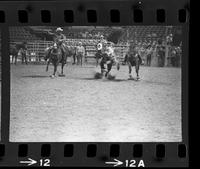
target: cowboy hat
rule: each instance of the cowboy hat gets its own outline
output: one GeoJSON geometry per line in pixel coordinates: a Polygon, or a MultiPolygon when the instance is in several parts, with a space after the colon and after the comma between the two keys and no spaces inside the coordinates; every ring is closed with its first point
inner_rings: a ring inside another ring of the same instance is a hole
{"type": "Polygon", "coordinates": [[[62,33],[63,29],[60,27],[59,26],[56,30],[56,32],[61,31],[62,33]]]}

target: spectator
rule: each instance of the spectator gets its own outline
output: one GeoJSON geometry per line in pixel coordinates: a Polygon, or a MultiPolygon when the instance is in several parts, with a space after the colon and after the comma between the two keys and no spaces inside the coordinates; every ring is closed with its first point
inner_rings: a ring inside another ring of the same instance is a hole
{"type": "Polygon", "coordinates": [[[147,66],[151,66],[151,61],[153,49],[150,45],[147,47],[146,55],[147,59],[147,66]]]}

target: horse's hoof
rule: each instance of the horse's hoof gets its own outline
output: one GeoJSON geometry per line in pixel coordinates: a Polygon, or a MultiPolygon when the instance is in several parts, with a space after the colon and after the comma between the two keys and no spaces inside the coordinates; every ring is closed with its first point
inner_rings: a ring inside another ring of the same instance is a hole
{"type": "Polygon", "coordinates": [[[59,77],[65,77],[65,74],[59,74],[59,77]]]}
{"type": "Polygon", "coordinates": [[[108,80],[114,80],[116,77],[110,74],[108,74],[107,77],[108,80]]]}
{"type": "Polygon", "coordinates": [[[136,77],[138,78],[135,80],[139,81],[140,79],[140,77],[136,77]]]}
{"type": "Polygon", "coordinates": [[[102,74],[98,72],[96,74],[95,72],[94,78],[97,79],[101,79],[103,75],[104,74],[102,74]]]}
{"type": "Polygon", "coordinates": [[[131,75],[130,74],[128,80],[134,80],[133,76],[131,75]]]}

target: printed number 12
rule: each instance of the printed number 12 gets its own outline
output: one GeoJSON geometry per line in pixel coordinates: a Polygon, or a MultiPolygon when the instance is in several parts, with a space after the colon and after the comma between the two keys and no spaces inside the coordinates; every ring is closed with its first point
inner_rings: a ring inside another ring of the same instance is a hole
{"type": "Polygon", "coordinates": [[[40,159],[40,166],[50,166],[50,159],[40,159]]]}

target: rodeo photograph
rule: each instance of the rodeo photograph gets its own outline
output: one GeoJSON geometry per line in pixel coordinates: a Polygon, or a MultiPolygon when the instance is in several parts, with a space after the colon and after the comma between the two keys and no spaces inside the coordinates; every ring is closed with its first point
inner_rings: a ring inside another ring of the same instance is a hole
{"type": "Polygon", "coordinates": [[[56,26],[18,26],[9,27],[10,45],[10,82],[11,88],[10,95],[10,135],[9,137],[11,142],[182,142],[181,77],[182,39],[182,26],[150,26],[68,26],[64,27],[56,26]]]}
{"type": "MultiPolygon", "coordinates": [[[[0,31],[0,127],[1,125],[1,83],[2,75],[1,75],[2,73],[1,66],[2,68],[1,63],[1,59],[2,61],[1,54],[1,43],[2,45],[1,40],[1,28],[0,31]]],[[[1,127],[0,129],[0,142],[1,140],[1,127]]]]}

